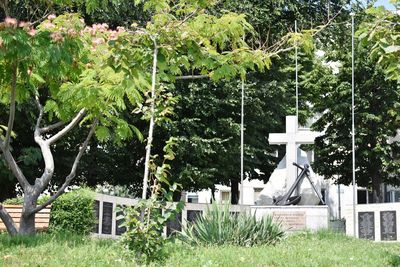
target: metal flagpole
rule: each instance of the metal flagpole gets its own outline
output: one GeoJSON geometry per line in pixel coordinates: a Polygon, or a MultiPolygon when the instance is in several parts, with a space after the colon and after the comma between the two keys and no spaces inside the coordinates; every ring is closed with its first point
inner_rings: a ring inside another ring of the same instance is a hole
{"type": "Polygon", "coordinates": [[[244,79],[242,79],[241,90],[241,155],[240,164],[241,168],[240,175],[241,182],[240,191],[240,204],[243,205],[243,201],[244,193],[243,189],[244,169],[244,95],[244,79]]]}
{"type": "MultiPolygon", "coordinates": [[[[298,128],[298,119],[299,111],[298,113],[299,108],[299,104],[298,89],[298,53],[297,42],[296,40],[295,47],[295,81],[296,99],[296,115],[297,125],[296,125],[298,128]]],[[[295,20],[295,32],[297,35],[297,20],[295,20]]],[[[297,132],[297,129],[296,130],[297,132]]]]}
{"type": "Polygon", "coordinates": [[[355,55],[354,48],[354,19],[355,13],[354,12],[350,13],[351,17],[352,29],[352,105],[351,109],[352,113],[352,175],[353,197],[353,234],[355,238],[357,236],[356,231],[357,227],[356,218],[356,195],[357,193],[356,188],[355,167],[355,113],[355,108],[354,91],[355,85],[354,76],[355,78],[354,69],[355,69],[354,62],[355,55]]]}

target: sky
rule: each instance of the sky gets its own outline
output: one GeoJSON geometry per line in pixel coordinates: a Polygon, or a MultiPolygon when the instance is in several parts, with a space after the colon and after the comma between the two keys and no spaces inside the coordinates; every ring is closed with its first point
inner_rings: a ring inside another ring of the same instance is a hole
{"type": "Polygon", "coordinates": [[[394,10],[394,8],[393,4],[391,4],[389,0],[378,0],[375,5],[376,6],[380,6],[382,5],[386,7],[386,9],[393,10],[394,10]]]}

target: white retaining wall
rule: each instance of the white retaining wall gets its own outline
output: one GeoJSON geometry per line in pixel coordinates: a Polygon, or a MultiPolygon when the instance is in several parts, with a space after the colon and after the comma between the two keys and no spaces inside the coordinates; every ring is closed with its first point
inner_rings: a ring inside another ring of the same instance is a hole
{"type": "MultiPolygon", "coordinates": [[[[356,205],[356,237],[379,241],[400,241],[400,203],[380,203],[378,204],[362,204],[356,205]]],[[[344,217],[345,215],[346,222],[346,235],[354,236],[353,207],[352,205],[346,206],[344,217]]]]}

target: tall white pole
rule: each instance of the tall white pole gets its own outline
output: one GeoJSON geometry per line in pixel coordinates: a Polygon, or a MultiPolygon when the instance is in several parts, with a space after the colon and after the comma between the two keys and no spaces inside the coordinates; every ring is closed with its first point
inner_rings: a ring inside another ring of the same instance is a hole
{"type": "MultiPolygon", "coordinates": [[[[298,128],[298,123],[299,107],[298,82],[298,51],[297,42],[296,40],[295,47],[295,81],[296,99],[296,115],[297,125],[296,125],[298,128]]],[[[297,35],[297,20],[295,20],[295,32],[297,35]]],[[[296,130],[297,132],[297,127],[296,130]]]]}
{"type": "Polygon", "coordinates": [[[355,85],[355,81],[354,79],[355,75],[354,71],[355,69],[354,62],[355,58],[354,45],[354,19],[355,13],[352,12],[350,15],[351,15],[352,23],[352,105],[351,109],[352,113],[352,175],[353,197],[353,234],[356,238],[357,234],[356,211],[356,197],[357,193],[356,188],[355,164],[355,102],[354,98],[355,92],[354,93],[355,85]]]}
{"type": "Polygon", "coordinates": [[[152,78],[151,93],[151,101],[150,108],[151,116],[149,126],[149,134],[147,141],[146,150],[145,163],[142,194],[142,199],[147,199],[147,194],[149,179],[149,165],[151,153],[151,149],[153,138],[153,134],[155,122],[154,118],[155,114],[155,108],[156,86],[157,61],[158,49],[155,37],[150,35],[150,37],[154,43],[153,58],[152,78]]]}
{"type": "Polygon", "coordinates": [[[241,90],[241,156],[240,161],[241,159],[240,166],[241,169],[240,174],[241,183],[240,190],[240,204],[243,205],[244,191],[243,192],[244,168],[244,95],[245,97],[244,90],[244,79],[242,79],[241,90]]]}

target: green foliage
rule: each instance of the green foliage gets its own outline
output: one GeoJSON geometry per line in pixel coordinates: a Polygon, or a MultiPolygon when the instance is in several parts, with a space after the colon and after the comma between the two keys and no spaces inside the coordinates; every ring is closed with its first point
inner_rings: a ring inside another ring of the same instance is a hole
{"type": "Polygon", "coordinates": [[[95,192],[112,196],[115,196],[129,198],[133,198],[137,197],[137,194],[135,194],[135,187],[126,185],[112,185],[107,183],[103,183],[103,184],[99,185],[101,184],[96,185],[95,192]]]}
{"type": "MultiPolygon", "coordinates": [[[[400,26],[399,28],[400,18],[399,11],[396,12],[386,10],[383,6],[378,7],[372,7],[367,10],[366,9],[367,17],[360,26],[357,32],[358,37],[360,41],[360,46],[367,47],[370,51],[370,55],[373,60],[377,61],[377,64],[381,65],[388,80],[389,79],[400,81],[400,65],[397,63],[400,56],[400,26]]],[[[398,11],[400,8],[400,1],[396,0],[392,3],[397,7],[398,11]]]]}
{"type": "Polygon", "coordinates": [[[152,177],[151,198],[140,200],[138,204],[124,209],[124,224],[126,231],[122,237],[121,243],[128,252],[133,252],[136,259],[139,263],[147,263],[164,260],[166,256],[164,249],[167,239],[162,236],[163,230],[169,220],[173,220],[179,212],[181,212],[184,206],[184,202],[170,204],[173,200],[173,193],[180,189],[180,185],[168,183],[167,176],[169,165],[164,162],[167,160],[171,160],[175,157],[172,149],[174,142],[171,138],[164,148],[165,155],[163,165],[158,167],[152,162],[152,177]]]}
{"type": "MultiPolygon", "coordinates": [[[[17,198],[12,198],[4,200],[2,203],[6,205],[22,205],[24,200],[23,199],[22,197],[15,197],[17,198]]],[[[48,200],[49,196],[42,196],[38,198],[38,205],[43,204],[48,200]]]]}
{"type": "Polygon", "coordinates": [[[280,241],[284,236],[284,232],[279,223],[273,221],[272,217],[268,216],[261,219],[257,220],[255,216],[246,212],[242,212],[238,214],[232,214],[229,210],[229,205],[220,205],[214,204],[206,212],[201,215],[192,223],[188,223],[187,228],[182,231],[181,236],[185,242],[197,245],[231,245],[248,247],[262,245],[273,245],[280,241]]]}
{"type": "Polygon", "coordinates": [[[88,189],[82,188],[64,194],[52,203],[50,222],[49,229],[52,232],[68,232],[83,235],[89,234],[93,228],[95,220],[94,215],[94,193],[88,189]]]}
{"type": "MultiPolygon", "coordinates": [[[[398,112],[400,105],[399,85],[396,81],[388,80],[381,66],[377,63],[377,59],[372,59],[369,55],[369,50],[361,46],[356,50],[355,73],[355,117],[356,173],[357,185],[373,189],[373,202],[383,202],[381,183],[399,185],[399,163],[396,158],[400,150],[400,142],[392,140],[400,126],[400,117],[398,112]]],[[[324,57],[315,59],[314,69],[303,76],[302,91],[313,104],[313,110],[315,114],[322,114],[313,125],[313,129],[324,133],[316,139],[314,147],[316,155],[313,168],[327,179],[332,178],[338,183],[345,184],[350,184],[352,180],[351,119],[351,61],[350,52],[342,53],[339,43],[337,48],[326,53],[324,57]],[[333,62],[340,64],[339,72],[335,74],[329,66],[333,62]]]]}

